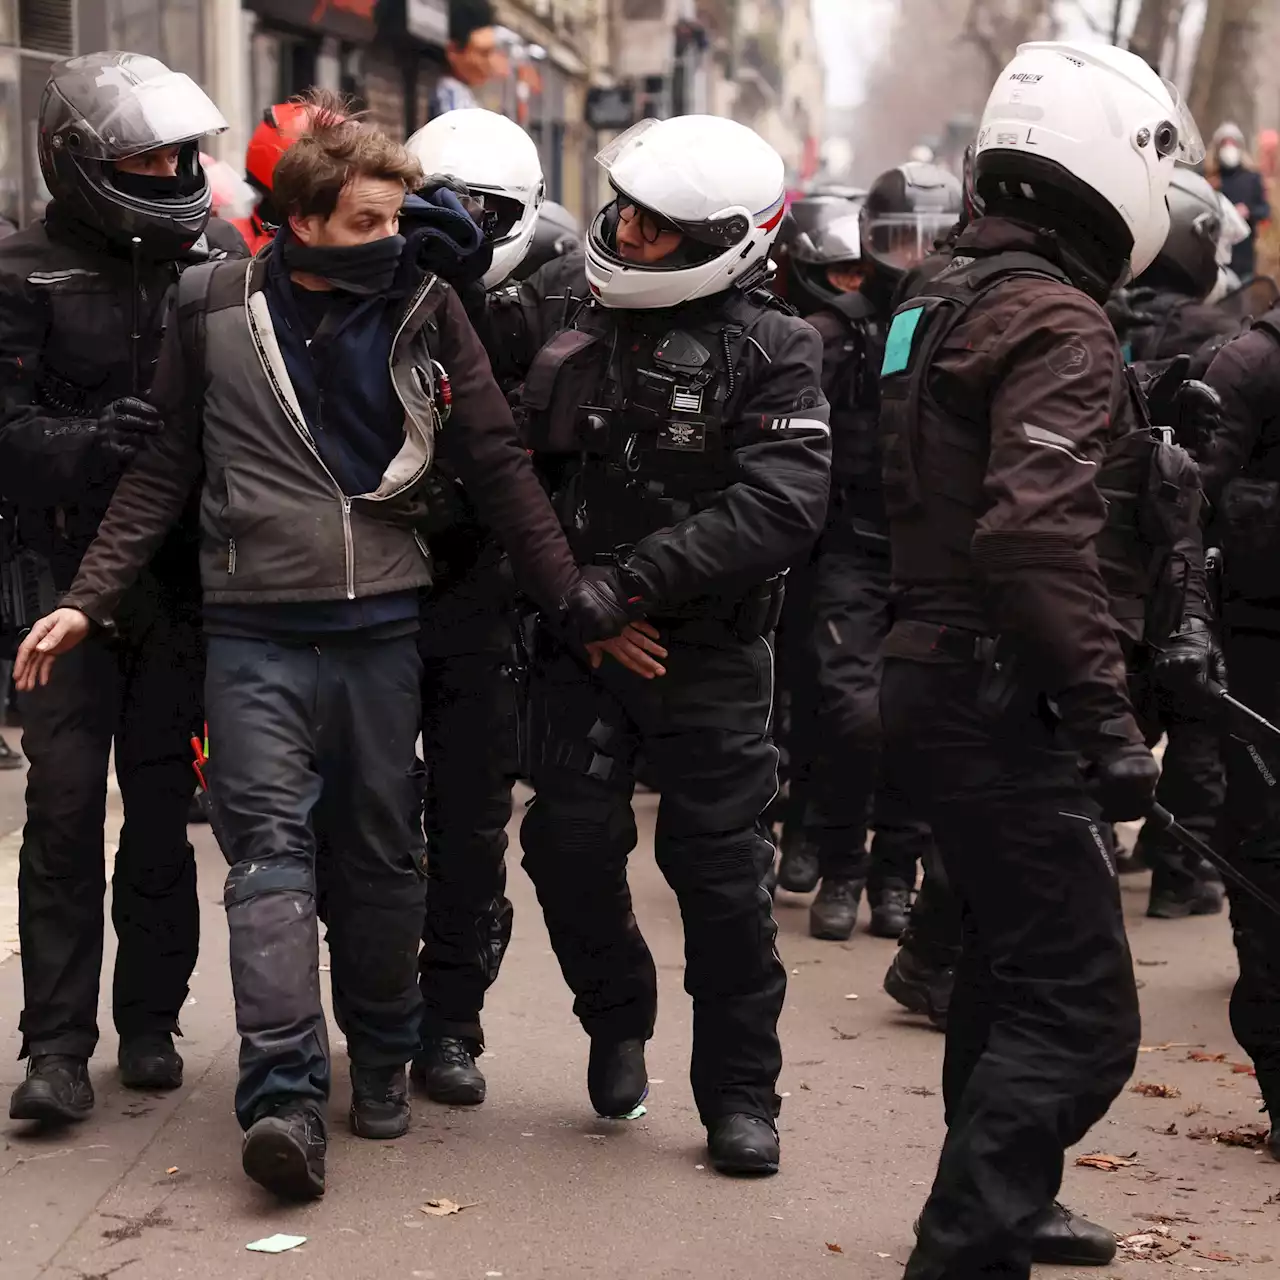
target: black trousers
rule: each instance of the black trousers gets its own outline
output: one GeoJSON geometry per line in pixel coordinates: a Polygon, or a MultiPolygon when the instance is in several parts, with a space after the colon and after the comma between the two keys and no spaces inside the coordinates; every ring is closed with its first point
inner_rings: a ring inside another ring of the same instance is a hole
{"type": "Polygon", "coordinates": [[[1099,827],[1097,810],[1082,789],[1075,756],[1026,700],[997,715],[982,707],[978,693],[981,669],[972,664],[929,664],[888,659],[880,699],[888,748],[930,822],[950,885],[962,905],[965,933],[949,1015],[943,1081],[948,1130],[933,1187],[921,1218],[919,1238],[905,1272],[907,1280],[1027,1280],[1030,1273],[1029,1224],[1053,1201],[1061,1182],[1064,1149],[1082,1138],[1120,1092],[1136,1061],[1140,1027],[1136,986],[1124,929],[1114,864],[1099,827]]]}
{"type": "Polygon", "coordinates": [[[171,606],[160,594],[141,587],[127,598],[115,639],[94,636],[56,662],[48,685],[21,696],[23,749],[30,762],[26,794],[27,816],[19,862],[19,923],[24,992],[22,1053],[92,1056],[99,1036],[96,1017],[103,950],[105,870],[104,832],[108,762],[113,742],[124,817],[113,874],[112,918],[118,941],[113,987],[113,1020],[121,1037],[147,1032],[175,1032],[199,946],[199,923],[194,856],[186,834],[188,807],[196,785],[189,738],[200,728],[203,645],[194,612],[171,606]]]}
{"type": "Polygon", "coordinates": [[[634,920],[625,864],[638,839],[631,803],[636,753],[641,747],[660,794],[655,840],[656,862],[678,897],[685,933],[685,986],[693,1001],[694,1035],[691,1074],[694,1095],[703,1123],[734,1112],[773,1119],[780,1104],[774,1088],[782,1065],[777,1025],[785,994],[786,972],[776,952],[771,898],[761,881],[774,856],[759,819],[777,789],[777,753],[768,735],[774,665],[768,640],[740,641],[720,622],[658,624],[669,653],[666,676],[646,682],[607,658],[597,673],[549,637],[540,637],[531,687],[531,772],[536,794],[522,825],[523,863],[535,885],[554,949],[575,1000],[575,1011],[588,1035],[609,1039],[650,1038],[657,1012],[654,962],[634,920]]]}
{"type": "MultiPolygon", "coordinates": [[[[1163,731],[1168,734],[1156,800],[1171,811],[1186,828],[1217,849],[1226,788],[1221,735],[1217,728],[1167,694],[1153,691],[1141,668],[1131,679],[1131,692],[1149,743],[1155,744],[1163,731]]],[[[1205,876],[1206,868],[1202,860],[1182,849],[1169,835],[1145,824],[1137,840],[1137,849],[1153,869],[1153,887],[1185,892],[1205,876]]]]}
{"type": "Polygon", "coordinates": [[[333,1005],[353,1063],[368,1066],[404,1065],[417,1049],[422,1004],[414,976],[424,908],[422,780],[415,752],[421,709],[421,663],[414,638],[288,646],[271,641],[213,636],[208,641],[207,703],[210,740],[210,817],[230,868],[224,893],[230,936],[231,972],[241,1050],[235,1112],[243,1128],[283,1100],[326,1100],[330,1084],[328,1036],[319,994],[316,857],[325,862],[333,1005]]]}
{"type": "Polygon", "coordinates": [[[814,674],[813,749],[807,780],[804,826],[817,847],[823,877],[866,880],[873,894],[891,880],[914,887],[917,862],[929,849],[929,833],[882,752],[879,695],[882,667],[879,651],[891,625],[890,602],[891,575],[887,556],[860,545],[848,531],[829,530],[814,560],[808,649],[814,674]],[[876,830],[869,857],[865,849],[868,823],[876,830]]]}
{"type": "MultiPolygon", "coordinates": [[[[1255,1064],[1258,1082],[1274,1123],[1280,1123],[1280,923],[1270,911],[1227,879],[1226,884],[1240,972],[1231,996],[1230,1014],[1233,1033],[1255,1064]]],[[[1280,899],[1280,761],[1228,736],[1224,740],[1228,798],[1224,809],[1222,850],[1256,885],[1280,899]]],[[[1237,632],[1223,637],[1233,695],[1274,722],[1280,715],[1280,634],[1237,632]]]]}
{"type": "Polygon", "coordinates": [[[496,978],[511,936],[513,911],[506,894],[506,827],[511,815],[513,782],[519,768],[517,694],[511,666],[513,625],[500,611],[485,618],[428,604],[419,646],[423,656],[422,732],[427,781],[425,816],[428,877],[426,911],[419,962],[419,981],[423,1002],[422,1037],[453,1036],[484,1044],[481,1013],[486,992],[496,978]]]}

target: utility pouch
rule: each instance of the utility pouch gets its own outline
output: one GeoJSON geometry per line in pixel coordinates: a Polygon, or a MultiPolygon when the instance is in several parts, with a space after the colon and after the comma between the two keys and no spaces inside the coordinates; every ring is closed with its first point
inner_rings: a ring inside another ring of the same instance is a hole
{"type": "Polygon", "coordinates": [[[785,579],[780,575],[756,587],[740,601],[735,609],[731,625],[734,635],[743,642],[749,642],[771,633],[776,627],[781,614],[785,595],[785,579]]]}

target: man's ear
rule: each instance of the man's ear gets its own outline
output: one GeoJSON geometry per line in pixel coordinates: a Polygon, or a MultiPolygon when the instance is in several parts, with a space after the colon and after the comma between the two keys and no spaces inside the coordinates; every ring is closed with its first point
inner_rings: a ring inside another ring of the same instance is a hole
{"type": "Polygon", "coordinates": [[[302,244],[310,244],[314,234],[312,217],[302,217],[296,214],[291,214],[288,218],[288,226],[294,237],[302,244]]]}

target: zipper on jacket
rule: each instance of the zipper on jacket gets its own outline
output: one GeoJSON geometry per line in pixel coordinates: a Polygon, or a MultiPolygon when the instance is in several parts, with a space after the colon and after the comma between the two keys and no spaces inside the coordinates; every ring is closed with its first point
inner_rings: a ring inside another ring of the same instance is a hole
{"type": "Polygon", "coordinates": [[[342,501],[344,542],[345,548],[347,598],[353,601],[356,597],[355,586],[354,551],[351,518],[352,501],[351,497],[344,495],[342,501]]]}
{"type": "Polygon", "coordinates": [[[232,538],[228,540],[228,550],[227,575],[234,575],[236,571],[236,567],[237,553],[235,540],[232,538]]]}

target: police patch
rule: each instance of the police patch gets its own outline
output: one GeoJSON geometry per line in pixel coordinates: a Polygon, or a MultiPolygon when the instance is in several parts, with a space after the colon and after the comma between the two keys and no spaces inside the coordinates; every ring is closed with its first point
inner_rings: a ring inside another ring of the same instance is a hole
{"type": "Polygon", "coordinates": [[[676,386],[673,390],[671,408],[674,411],[693,413],[701,413],[703,404],[703,393],[701,388],[676,386]]]}
{"type": "Polygon", "coordinates": [[[1046,363],[1053,374],[1060,379],[1066,380],[1082,376],[1090,370],[1092,363],[1091,354],[1080,338],[1072,337],[1049,353],[1046,357],[1046,363]]]}
{"type": "Polygon", "coordinates": [[[663,423],[657,434],[656,447],[661,450],[688,452],[703,452],[705,448],[705,428],[702,423],[677,421],[663,423]]]}

